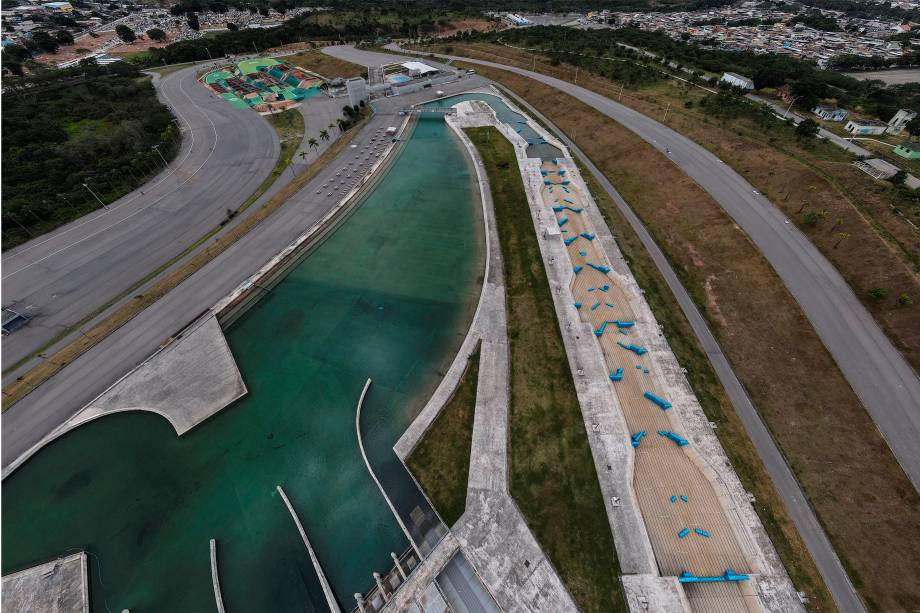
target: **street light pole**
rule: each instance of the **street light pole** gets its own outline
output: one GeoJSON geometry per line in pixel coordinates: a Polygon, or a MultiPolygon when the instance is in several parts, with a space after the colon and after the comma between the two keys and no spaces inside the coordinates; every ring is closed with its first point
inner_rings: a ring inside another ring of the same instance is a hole
{"type": "Polygon", "coordinates": [[[164,164],[164,168],[168,167],[168,164],[161,152],[159,150],[159,145],[155,145],[151,147],[153,148],[152,149],[157,152],[164,164]]]}
{"type": "Polygon", "coordinates": [[[786,110],[783,115],[784,120],[787,117],[790,110],[795,101],[801,97],[802,96],[796,96],[798,97],[793,97],[786,110]]]}
{"type": "Polygon", "coordinates": [[[90,187],[87,182],[81,183],[93,196],[100,204],[105,210],[109,210],[107,206],[100,198],[90,187]]]}

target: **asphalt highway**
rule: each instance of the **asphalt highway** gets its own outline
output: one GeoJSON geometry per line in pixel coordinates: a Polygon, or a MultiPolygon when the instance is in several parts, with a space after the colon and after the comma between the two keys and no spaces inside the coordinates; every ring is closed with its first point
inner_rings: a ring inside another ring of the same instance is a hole
{"type": "MultiPolygon", "coordinates": [[[[400,108],[435,97],[435,89],[426,89],[419,93],[385,99],[373,104],[377,112],[346,149],[282,207],[224,252],[176,288],[4,412],[2,420],[2,463],[5,467],[135,366],[145,360],[167,338],[181,329],[231,291],[326,214],[338,199],[325,196],[327,189],[319,190],[322,185],[334,182],[335,173],[350,163],[356,162],[373,135],[382,133],[387,127],[400,125],[403,118],[396,114],[400,108]]],[[[437,85],[447,93],[456,93],[485,84],[484,80],[473,77],[437,85]]]]}
{"type": "Polygon", "coordinates": [[[182,127],[183,143],[178,155],[163,172],[139,189],[102,209],[9,251],[2,257],[2,289],[4,306],[11,306],[33,317],[28,325],[3,338],[2,364],[4,369],[30,354],[178,254],[224,219],[227,209],[237,208],[264,181],[277,161],[279,146],[275,130],[255,113],[237,109],[211,94],[195,80],[197,67],[190,67],[155,80],[160,99],[170,107],[182,127]]]}
{"type": "MultiPolygon", "coordinates": [[[[663,153],[707,191],[744,231],[764,255],[789,289],[874,421],[916,489],[920,487],[920,379],[862,304],[836,269],[798,229],[788,221],[780,210],[737,173],[709,151],[657,121],[585,88],[542,74],[493,62],[452,56],[438,57],[494,67],[532,78],[573,96],[622,124],[663,153]]],[[[348,60],[348,47],[338,47],[335,54],[348,60]]]]}

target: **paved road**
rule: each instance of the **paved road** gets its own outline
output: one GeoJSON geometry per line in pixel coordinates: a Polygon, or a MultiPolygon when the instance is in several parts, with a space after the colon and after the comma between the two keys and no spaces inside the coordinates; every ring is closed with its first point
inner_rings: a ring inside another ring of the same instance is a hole
{"type": "Polygon", "coordinates": [[[876,71],[845,73],[849,76],[862,80],[880,80],[888,85],[914,83],[920,82],[920,69],[902,69],[898,70],[876,71]]]}
{"type": "Polygon", "coordinates": [[[575,97],[622,124],[663,153],[669,148],[672,161],[709,193],[754,242],[783,280],[866,408],[916,489],[920,486],[920,379],[858,299],[843,278],[809,240],[792,224],[787,224],[783,213],[739,175],[706,149],[658,122],[594,92],[561,80],[527,70],[486,61],[450,56],[439,56],[507,70],[540,81],[575,97]]]}
{"type": "Polygon", "coordinates": [[[214,228],[225,216],[227,208],[236,208],[262,183],[276,163],[279,147],[275,131],[255,113],[235,108],[212,95],[195,80],[195,66],[156,80],[159,98],[169,105],[182,125],[183,144],[177,157],[164,172],[147,184],[109,206],[29,242],[2,255],[2,288],[4,305],[13,304],[33,317],[28,325],[3,339],[2,363],[4,370],[113,298],[214,228]]]}
{"type": "Polygon", "coordinates": [[[840,611],[853,612],[865,610],[839,559],[792,472],[704,319],[663,253],[638,217],[605,176],[576,145],[542,114],[524,101],[516,98],[517,102],[550,127],[580,160],[615,203],[638,236],[671,290],[711,363],[754,444],[756,450],[787,508],[793,522],[801,535],[840,611]]]}
{"type": "MultiPolygon", "coordinates": [[[[320,186],[331,181],[335,174],[349,162],[354,162],[372,135],[398,123],[403,118],[393,115],[401,107],[434,97],[434,91],[427,89],[420,93],[383,100],[375,104],[379,111],[356,138],[354,148],[349,147],[281,208],[221,255],[154,304],[2,414],[2,463],[4,468],[129,370],[149,356],[162,342],[228,293],[317,221],[334,205],[334,199],[316,193],[320,186]]],[[[449,94],[484,85],[484,80],[475,77],[437,86],[449,94]]]]}

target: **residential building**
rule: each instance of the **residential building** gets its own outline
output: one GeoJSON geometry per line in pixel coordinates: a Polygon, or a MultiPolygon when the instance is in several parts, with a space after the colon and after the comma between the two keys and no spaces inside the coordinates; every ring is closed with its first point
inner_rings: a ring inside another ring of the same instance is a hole
{"type": "Polygon", "coordinates": [[[900,109],[888,122],[887,132],[896,135],[901,133],[905,126],[917,116],[917,113],[908,109],[900,109]]]}
{"type": "Polygon", "coordinates": [[[813,113],[820,118],[827,121],[837,122],[841,122],[848,116],[848,111],[844,109],[833,106],[819,104],[811,110],[813,113]]]}
{"type": "Polygon", "coordinates": [[[876,120],[866,119],[852,119],[844,126],[844,130],[855,135],[880,135],[884,133],[889,124],[876,120]]]}
{"type": "Polygon", "coordinates": [[[720,79],[720,82],[726,83],[734,87],[738,87],[747,90],[754,90],[754,84],[752,80],[746,77],[730,72],[725,72],[720,79]]]}

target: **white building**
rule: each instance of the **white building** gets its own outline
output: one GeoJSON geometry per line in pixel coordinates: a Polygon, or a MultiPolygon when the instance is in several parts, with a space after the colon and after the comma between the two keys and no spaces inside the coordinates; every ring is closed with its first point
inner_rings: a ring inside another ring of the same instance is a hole
{"type": "Polygon", "coordinates": [[[366,81],[361,77],[354,77],[348,79],[345,83],[350,105],[353,106],[358,106],[362,101],[366,101],[368,98],[368,93],[366,81]]]}
{"type": "Polygon", "coordinates": [[[826,121],[841,122],[847,117],[849,111],[835,106],[822,105],[818,105],[811,110],[815,115],[826,121]]]}
{"type": "Polygon", "coordinates": [[[905,126],[917,116],[917,113],[908,109],[900,109],[888,122],[887,132],[896,135],[901,133],[905,126]]]}
{"type": "Polygon", "coordinates": [[[726,72],[721,77],[720,81],[728,84],[734,87],[739,87],[746,90],[754,90],[754,84],[752,80],[746,77],[730,72],[726,72]]]}
{"type": "Polygon", "coordinates": [[[875,120],[850,119],[844,127],[844,130],[855,135],[878,135],[883,134],[888,127],[888,124],[875,120]]]}
{"type": "Polygon", "coordinates": [[[437,73],[438,69],[418,61],[409,61],[401,64],[402,67],[406,68],[410,76],[415,77],[422,76],[433,73],[437,73]]]}

